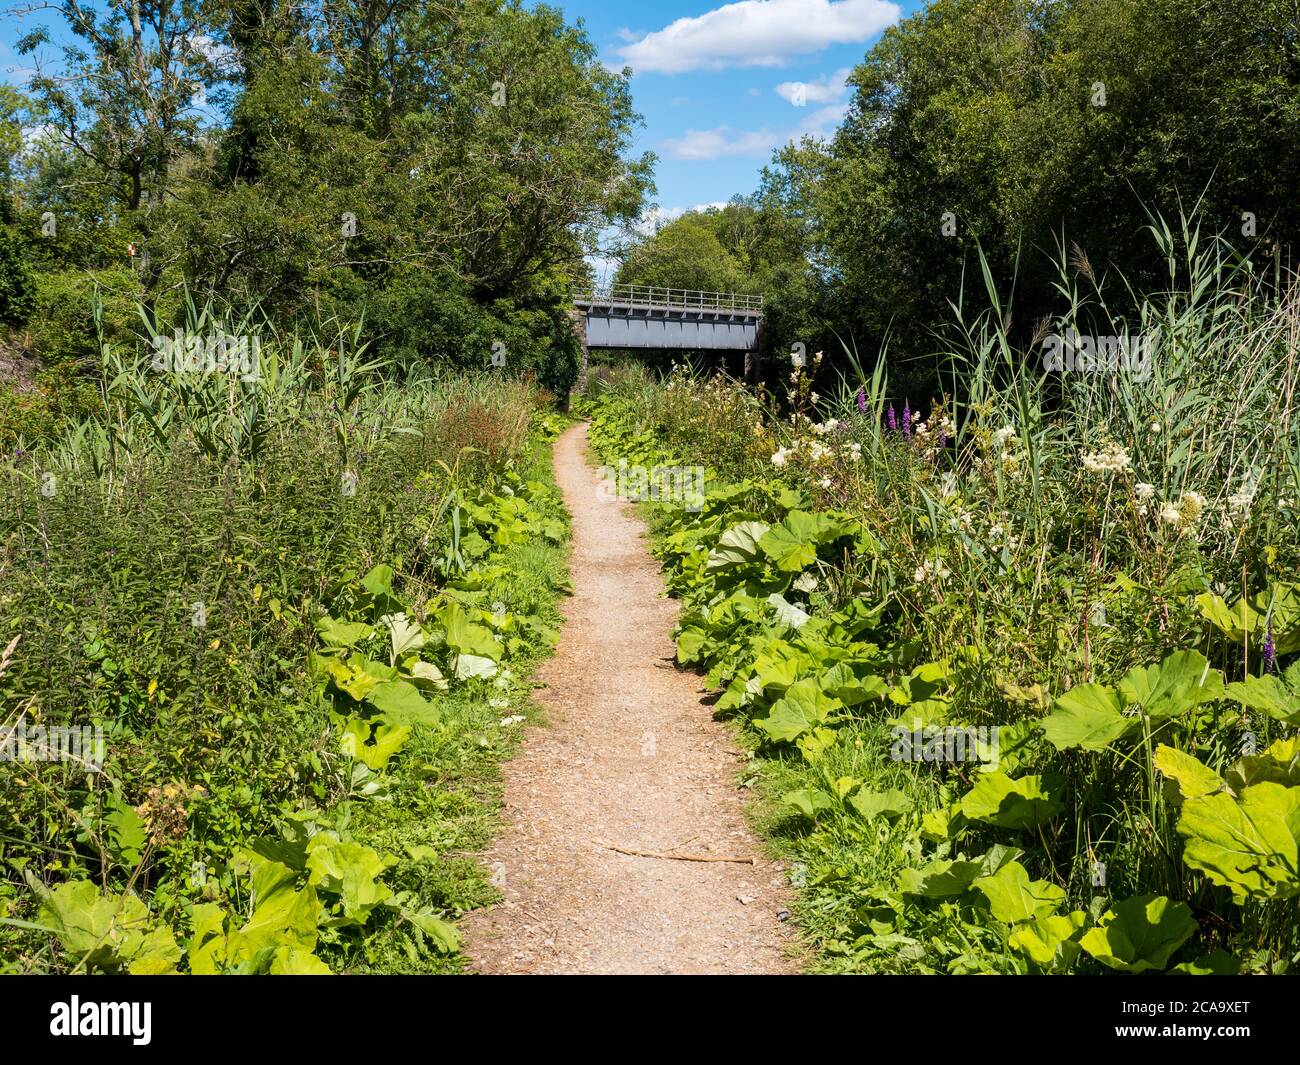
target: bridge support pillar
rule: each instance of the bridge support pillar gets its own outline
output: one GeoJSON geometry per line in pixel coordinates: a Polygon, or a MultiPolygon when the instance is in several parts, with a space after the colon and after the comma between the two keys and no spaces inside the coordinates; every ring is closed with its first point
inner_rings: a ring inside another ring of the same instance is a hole
{"type": "Polygon", "coordinates": [[[760,357],[758,351],[746,351],[744,357],[744,366],[743,377],[746,384],[755,385],[760,381],[759,365],[760,367],[760,357]]]}

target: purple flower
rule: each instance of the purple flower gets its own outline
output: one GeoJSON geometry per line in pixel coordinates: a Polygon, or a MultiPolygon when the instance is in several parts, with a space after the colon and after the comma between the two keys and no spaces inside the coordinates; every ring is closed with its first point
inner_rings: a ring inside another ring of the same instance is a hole
{"type": "Polygon", "coordinates": [[[911,439],[911,427],[912,415],[910,409],[910,402],[905,400],[905,404],[902,417],[902,427],[905,438],[911,439]]]}
{"type": "Polygon", "coordinates": [[[897,421],[894,407],[891,401],[886,413],[886,420],[887,428],[892,431],[897,429],[897,421]]]}
{"type": "Polygon", "coordinates": [[[1276,650],[1271,626],[1271,622],[1267,629],[1265,641],[1263,645],[1263,654],[1265,673],[1273,673],[1276,669],[1276,650]]]}
{"type": "Polygon", "coordinates": [[[945,450],[947,446],[948,440],[946,432],[941,431],[938,440],[938,450],[941,451],[945,450]]]}
{"type": "Polygon", "coordinates": [[[859,412],[865,415],[867,411],[867,406],[865,393],[865,389],[860,387],[857,393],[856,399],[859,412]]]}

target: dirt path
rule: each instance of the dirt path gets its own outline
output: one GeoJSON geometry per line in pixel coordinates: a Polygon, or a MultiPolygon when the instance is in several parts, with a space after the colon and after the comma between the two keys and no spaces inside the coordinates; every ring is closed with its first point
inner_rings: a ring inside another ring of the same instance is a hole
{"type": "Polygon", "coordinates": [[[659,571],[643,542],[644,527],[618,503],[598,500],[596,472],[587,462],[586,425],[569,429],[555,444],[555,472],[573,520],[573,587],[556,656],[545,664],[539,678],[549,686],[538,693],[551,725],[530,728],[521,753],[505,767],[507,829],[484,857],[506,897],[501,905],[466,918],[467,950],[479,971],[494,973],[773,973],[799,970],[787,954],[791,940],[777,916],[784,904],[782,869],[765,859],[743,819],[737,775],[742,760],[725,726],[713,721],[696,675],[674,669],[671,633],[678,607],[664,593],[659,571]],[[677,861],[620,854],[602,844],[641,851],[756,858],[757,865],[677,861]]]}

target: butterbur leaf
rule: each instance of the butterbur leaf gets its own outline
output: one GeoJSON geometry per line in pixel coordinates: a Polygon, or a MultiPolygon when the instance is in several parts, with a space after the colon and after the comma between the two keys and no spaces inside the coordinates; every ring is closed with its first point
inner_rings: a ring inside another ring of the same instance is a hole
{"type": "Polygon", "coordinates": [[[899,875],[899,887],[904,893],[929,898],[940,898],[963,894],[982,873],[983,867],[980,862],[948,859],[937,859],[918,869],[904,869],[899,875]]]}
{"type": "Polygon", "coordinates": [[[790,512],[780,524],[771,527],[759,538],[758,545],[765,555],[783,572],[799,572],[816,561],[818,547],[847,534],[850,530],[840,519],[824,514],[812,514],[798,510],[790,512]]]}
{"type": "Polygon", "coordinates": [[[426,643],[426,637],[419,625],[409,619],[403,611],[392,615],[386,615],[383,621],[387,623],[390,631],[393,661],[397,661],[406,652],[420,649],[426,643]]]}
{"type": "Polygon", "coordinates": [[[391,566],[381,563],[372,568],[361,581],[362,587],[374,598],[390,597],[394,595],[393,585],[394,571],[391,566]]]}
{"type": "Polygon", "coordinates": [[[297,874],[286,866],[252,855],[253,915],[231,938],[228,951],[228,960],[233,963],[258,959],[259,966],[264,951],[267,960],[281,944],[310,951],[315,948],[321,907],[313,887],[295,890],[297,874]]]}
{"type": "Polygon", "coordinates": [[[795,742],[808,764],[815,765],[836,742],[839,734],[833,730],[818,726],[800,736],[795,742]]]}
{"type": "Polygon", "coordinates": [[[408,671],[412,683],[423,690],[448,691],[449,683],[435,664],[418,660],[410,664],[408,671]]]}
{"type": "Polygon", "coordinates": [[[424,699],[417,688],[408,681],[399,679],[380,683],[367,695],[366,701],[383,713],[390,723],[396,725],[435,725],[441,718],[436,707],[424,699]]]}
{"type": "Polygon", "coordinates": [[[346,663],[331,659],[320,659],[324,664],[324,669],[336,687],[356,701],[362,701],[381,682],[381,678],[351,663],[346,663]]]}
{"type": "Polygon", "coordinates": [[[1158,665],[1134,668],[1119,681],[1118,688],[1130,703],[1139,705],[1153,719],[1178,717],[1200,704],[1221,697],[1224,691],[1222,676],[1217,670],[1209,669],[1207,659],[1197,651],[1186,650],[1173,653],[1158,665]]]}
{"type": "Polygon", "coordinates": [[[773,593],[767,599],[768,604],[773,608],[777,625],[785,628],[800,629],[809,619],[810,615],[801,608],[790,603],[777,593],[773,593]]]}
{"type": "Polygon", "coordinates": [[[1255,755],[1244,756],[1225,771],[1225,781],[1229,789],[1239,796],[1246,788],[1260,783],[1271,782],[1287,787],[1300,786],[1300,735],[1289,739],[1275,741],[1268,749],[1255,755]]]}
{"type": "Polygon", "coordinates": [[[725,531],[719,539],[713,550],[709,552],[706,570],[710,572],[722,571],[751,563],[760,557],[759,540],[770,528],[766,523],[754,521],[740,523],[725,531]]]}
{"type": "Polygon", "coordinates": [[[1222,790],[1226,784],[1221,777],[1192,756],[1165,745],[1158,745],[1153,760],[1156,768],[1175,783],[1182,801],[1198,798],[1222,790]]]}
{"type": "Polygon", "coordinates": [[[1203,955],[1189,962],[1185,962],[1175,966],[1170,970],[1170,974],[1183,975],[1239,975],[1242,965],[1241,961],[1227,952],[1219,949],[1208,955],[1203,955]]]}
{"type": "Polygon", "coordinates": [[[1256,677],[1252,676],[1244,680],[1227,685],[1226,695],[1247,707],[1264,713],[1278,720],[1291,725],[1300,724],[1300,690],[1286,683],[1274,674],[1256,677]]]}
{"type": "Polygon", "coordinates": [[[323,643],[333,647],[352,647],[374,636],[375,631],[370,625],[359,622],[345,622],[326,616],[316,620],[315,628],[323,643]]]}
{"type": "Polygon", "coordinates": [[[1080,909],[1065,915],[1055,914],[1036,918],[1020,926],[1008,937],[1008,944],[1023,954],[1039,967],[1045,969],[1069,967],[1077,957],[1081,949],[1077,939],[1086,922],[1086,913],[1080,909]]]}
{"type": "Polygon", "coordinates": [[[1084,950],[1103,964],[1120,971],[1139,972],[1164,969],[1172,955],[1198,930],[1188,905],[1161,896],[1143,895],[1119,902],[1102,916],[1096,926],[1085,933],[1080,942],[1084,950]]]}
{"type": "Polygon", "coordinates": [[[498,671],[497,663],[490,658],[471,654],[462,653],[456,656],[456,661],[454,673],[457,680],[466,680],[474,678],[488,679],[496,675],[498,671]]]}
{"type": "Polygon", "coordinates": [[[819,789],[813,788],[805,788],[785,794],[782,798],[782,802],[793,807],[804,816],[812,820],[816,820],[820,813],[833,808],[835,804],[831,796],[819,789]]]}
{"type": "Polygon", "coordinates": [[[1031,881],[1025,868],[1016,860],[1005,862],[994,874],[975,879],[972,886],[988,900],[991,912],[996,919],[1008,925],[1030,921],[1053,914],[1066,896],[1064,890],[1047,881],[1031,881]]]}
{"type": "Polygon", "coordinates": [[[783,698],[773,705],[767,718],[755,719],[753,724],[775,742],[792,742],[815,726],[826,723],[841,705],[838,700],[826,696],[812,679],[805,679],[790,686],[783,698]]]}
{"type": "Polygon", "coordinates": [[[921,837],[932,842],[941,842],[951,839],[956,839],[968,822],[960,810],[960,804],[956,803],[935,810],[926,812],[922,815],[920,831],[921,837]]]}
{"type": "Polygon", "coordinates": [[[1122,715],[1119,698],[1111,688],[1096,683],[1087,683],[1076,686],[1056,699],[1055,711],[1040,722],[1043,732],[1050,743],[1059,750],[1078,748],[1093,751],[1103,750],[1137,726],[1138,719],[1122,715]]]}
{"type": "Polygon", "coordinates": [[[902,791],[894,789],[879,791],[859,790],[848,799],[848,803],[865,819],[872,820],[877,817],[893,820],[909,812],[913,807],[913,800],[902,791]]]}
{"type": "Polygon", "coordinates": [[[498,662],[504,653],[504,648],[488,627],[472,621],[461,606],[455,602],[450,602],[435,616],[444,629],[446,642],[453,652],[485,657],[498,662]]]}
{"type": "Polygon", "coordinates": [[[1294,898],[1300,891],[1300,788],[1267,782],[1245,788],[1239,799],[1223,791],[1184,802],[1176,831],[1186,837],[1182,860],[1190,867],[1203,873],[1214,883],[1228,888],[1239,905],[1248,899],[1294,898]]]}
{"type": "Polygon", "coordinates": [[[1063,809],[1063,804],[1056,796],[1063,791],[1063,782],[1057,774],[1048,773],[1041,776],[1029,775],[1013,780],[999,770],[983,776],[961,800],[961,811],[968,819],[980,821],[1011,829],[1032,829],[1052,819],[1063,809]]]}
{"type": "Polygon", "coordinates": [[[341,740],[341,749],[343,754],[360,760],[371,769],[377,771],[382,770],[392,755],[404,745],[411,732],[410,726],[393,726],[350,717],[345,725],[341,740]]]}
{"type": "Polygon", "coordinates": [[[332,975],[332,972],[327,965],[312,952],[281,945],[276,951],[269,970],[272,975],[332,975]]]}
{"type": "Polygon", "coordinates": [[[40,910],[40,923],[57,937],[62,947],[76,963],[84,963],[87,969],[119,972],[124,969],[135,974],[159,974],[173,972],[182,955],[169,928],[155,925],[145,904],[135,895],[103,895],[91,880],[60,883],[45,895],[40,910]]]}
{"type": "Polygon", "coordinates": [[[310,883],[325,892],[339,896],[343,912],[342,924],[364,925],[373,909],[394,895],[391,890],[376,879],[388,865],[374,849],[355,842],[343,841],[331,830],[314,835],[308,844],[307,869],[310,883]]]}

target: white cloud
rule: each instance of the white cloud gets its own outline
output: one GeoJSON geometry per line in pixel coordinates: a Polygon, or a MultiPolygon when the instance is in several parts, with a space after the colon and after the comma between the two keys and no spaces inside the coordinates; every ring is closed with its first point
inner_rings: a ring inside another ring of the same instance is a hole
{"type": "Polygon", "coordinates": [[[662,143],[664,150],[674,158],[686,160],[709,160],[732,156],[766,156],[772,149],[783,141],[783,137],[766,129],[748,132],[735,130],[728,126],[722,125],[709,130],[688,129],[681,137],[665,139],[662,143]]]}
{"type": "Polygon", "coordinates": [[[850,73],[850,68],[844,68],[831,74],[822,76],[812,82],[784,82],[775,87],[775,91],[793,105],[801,87],[804,103],[809,104],[835,102],[841,100],[847,93],[847,79],[850,73]]]}
{"type": "Polygon", "coordinates": [[[645,212],[635,225],[636,230],[647,236],[654,233],[661,227],[689,213],[702,212],[712,208],[720,210],[728,205],[724,200],[715,202],[698,204],[688,207],[674,207],[664,208],[656,206],[645,212]]]}
{"type": "Polygon", "coordinates": [[[815,52],[834,44],[864,42],[901,18],[901,8],[889,0],[741,0],[693,17],[680,19],[619,49],[618,54],[637,71],[676,73],[698,69],[721,70],[729,67],[782,66],[789,57],[815,52]]]}

